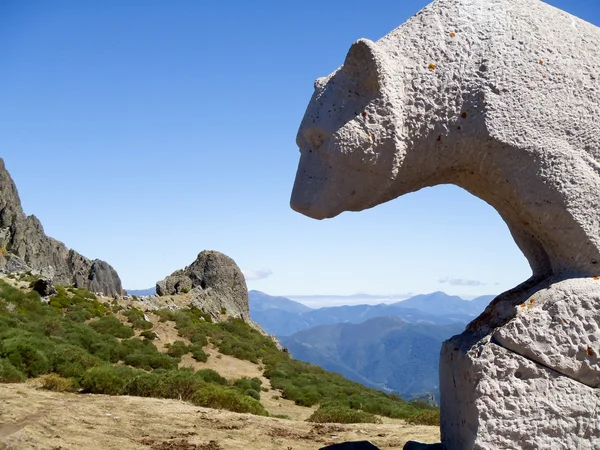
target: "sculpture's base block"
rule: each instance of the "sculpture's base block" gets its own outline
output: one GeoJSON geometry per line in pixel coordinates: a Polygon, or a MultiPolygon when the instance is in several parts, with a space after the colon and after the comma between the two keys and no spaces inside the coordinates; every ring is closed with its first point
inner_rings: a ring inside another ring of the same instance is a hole
{"type": "Polygon", "coordinates": [[[519,313],[504,326],[483,337],[468,331],[445,342],[442,348],[440,369],[441,393],[441,427],[443,448],[449,450],[496,449],[600,449],[600,389],[592,382],[598,370],[596,351],[580,352],[577,347],[591,348],[587,342],[596,340],[600,318],[600,303],[596,292],[581,292],[577,299],[569,298],[567,304],[571,309],[580,301],[580,314],[573,310],[571,317],[583,317],[584,304],[586,320],[582,320],[583,328],[570,330],[570,337],[581,336],[581,343],[570,339],[558,351],[555,346],[549,359],[539,352],[545,347],[539,343],[552,341],[552,335],[568,336],[564,320],[536,320],[550,314],[557,317],[562,308],[556,308],[561,282],[544,292],[525,308],[519,306],[519,313]],[[526,326],[521,326],[530,313],[540,316],[526,326]],[[544,362],[554,363],[561,373],[549,367],[544,362]],[[507,341],[513,348],[507,349],[501,345],[507,341]],[[532,303],[536,303],[537,312],[533,311],[532,303]]]}

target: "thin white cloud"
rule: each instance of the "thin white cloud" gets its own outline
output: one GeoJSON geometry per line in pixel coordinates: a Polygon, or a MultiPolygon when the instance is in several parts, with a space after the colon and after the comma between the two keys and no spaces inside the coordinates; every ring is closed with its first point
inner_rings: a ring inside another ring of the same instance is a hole
{"type": "Polygon", "coordinates": [[[249,269],[247,270],[242,270],[243,273],[246,280],[247,281],[254,281],[264,279],[272,275],[273,274],[272,270],[268,269],[264,269],[258,270],[249,269]]]}
{"type": "Polygon", "coordinates": [[[439,284],[443,284],[447,283],[452,286],[469,286],[473,287],[486,285],[486,283],[478,280],[462,279],[445,277],[438,280],[439,284]]]}
{"type": "Polygon", "coordinates": [[[313,308],[340,306],[368,305],[375,305],[383,303],[389,304],[398,302],[406,299],[412,296],[412,292],[407,294],[381,295],[360,294],[350,295],[284,295],[285,297],[313,308]]]}

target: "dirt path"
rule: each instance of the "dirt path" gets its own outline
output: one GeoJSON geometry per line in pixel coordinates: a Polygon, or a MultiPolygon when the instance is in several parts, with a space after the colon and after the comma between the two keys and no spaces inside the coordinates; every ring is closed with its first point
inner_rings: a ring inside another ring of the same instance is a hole
{"type": "Polygon", "coordinates": [[[382,449],[401,449],[409,438],[432,443],[439,439],[439,429],[435,427],[406,425],[401,423],[337,425],[333,424],[321,425],[298,421],[262,417],[203,408],[179,401],[121,396],[88,395],[57,393],[40,390],[28,384],[0,384],[0,450],[38,449],[65,450],[70,449],[171,450],[315,450],[327,444],[352,440],[369,440],[382,449]]]}

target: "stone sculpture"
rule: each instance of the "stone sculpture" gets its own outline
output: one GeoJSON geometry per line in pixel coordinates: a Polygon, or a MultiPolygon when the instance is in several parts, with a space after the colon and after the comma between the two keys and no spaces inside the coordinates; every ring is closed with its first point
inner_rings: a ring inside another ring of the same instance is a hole
{"type": "Polygon", "coordinates": [[[292,209],[315,219],[331,218],[344,211],[361,211],[430,185],[455,184],[492,205],[506,222],[514,240],[529,261],[533,274],[529,280],[500,296],[464,332],[443,344],[440,369],[442,446],[447,449],[600,449],[600,190],[600,29],[538,0],[438,0],[377,42],[361,39],[352,45],[342,67],[327,77],[319,79],[296,138],[301,155],[291,200],[292,209]]]}

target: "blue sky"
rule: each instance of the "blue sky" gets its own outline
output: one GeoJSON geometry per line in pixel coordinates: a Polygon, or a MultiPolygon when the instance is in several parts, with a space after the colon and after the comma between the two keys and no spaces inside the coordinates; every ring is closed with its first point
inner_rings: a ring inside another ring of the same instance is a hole
{"type": "MultiPolygon", "coordinates": [[[[359,37],[378,39],[416,13],[427,1],[243,1],[107,1],[103,2],[3,0],[0,4],[0,154],[17,184],[26,213],[39,216],[48,234],[89,257],[105,259],[117,269],[127,289],[145,288],[191,262],[202,249],[215,249],[232,256],[247,275],[249,287],[275,295],[424,293],[439,290],[466,296],[495,293],[512,287],[530,275],[529,267],[497,213],[485,203],[453,186],[429,188],[361,213],[347,213],[328,221],[313,221],[290,210],[289,197],[298,160],[295,134],[311,94],[314,79],[331,72],[342,63],[350,44],[359,37]]],[[[554,0],[551,4],[600,25],[600,1],[554,0]]]]}

